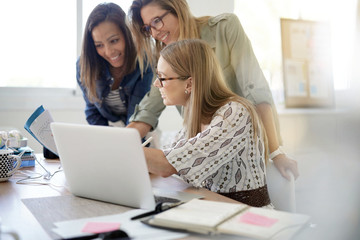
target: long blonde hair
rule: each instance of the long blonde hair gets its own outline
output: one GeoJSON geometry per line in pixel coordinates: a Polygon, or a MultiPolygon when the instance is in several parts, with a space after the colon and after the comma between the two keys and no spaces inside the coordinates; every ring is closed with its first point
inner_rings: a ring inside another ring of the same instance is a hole
{"type": "Polygon", "coordinates": [[[218,109],[230,101],[235,101],[241,103],[248,111],[251,118],[253,128],[254,140],[261,133],[264,140],[266,160],[268,158],[267,139],[260,119],[252,103],[244,98],[237,95],[230,90],[227,86],[224,79],[221,68],[215,55],[212,49],[205,41],[197,39],[188,39],[175,42],[165,47],[160,53],[166,62],[171,66],[172,70],[180,76],[191,76],[192,80],[190,99],[184,109],[184,126],[187,130],[187,138],[193,137],[201,131],[201,124],[206,124],[211,120],[218,109]],[[262,131],[258,128],[260,127],[262,131]]]}
{"type": "Polygon", "coordinates": [[[192,15],[186,0],[134,0],[129,10],[128,16],[131,30],[132,30],[140,64],[140,69],[147,67],[141,63],[146,62],[154,69],[161,50],[165,46],[162,42],[149,37],[145,36],[141,30],[144,23],[141,17],[141,9],[147,5],[152,4],[159,6],[161,9],[166,10],[178,18],[180,32],[178,40],[200,38],[200,26],[205,23],[206,23],[209,17],[203,17],[197,18],[192,15]]]}

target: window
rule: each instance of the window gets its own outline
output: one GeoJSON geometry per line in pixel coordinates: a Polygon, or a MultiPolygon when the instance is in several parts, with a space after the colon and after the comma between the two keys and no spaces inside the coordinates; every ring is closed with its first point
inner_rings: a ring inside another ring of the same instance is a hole
{"type": "Polygon", "coordinates": [[[271,0],[266,1],[262,0],[254,0],[250,1],[244,0],[235,0],[235,11],[238,16],[246,32],[252,43],[256,55],[268,81],[269,81],[276,102],[279,103],[283,101],[282,61],[281,50],[280,18],[302,19],[306,20],[325,21],[330,23],[332,34],[332,56],[334,84],[335,90],[344,90],[349,88],[352,57],[354,42],[354,36],[356,12],[356,0],[341,1],[333,0],[271,0]]]}
{"type": "MultiPolygon", "coordinates": [[[[87,18],[92,9],[99,3],[104,1],[87,0],[83,1],[80,0],[76,1],[18,0],[16,1],[5,1],[1,3],[0,16],[0,24],[2,31],[0,39],[0,87],[22,87],[45,88],[67,88],[72,89],[76,88],[76,70],[75,65],[78,53],[77,46],[81,46],[82,34],[77,33],[78,13],[82,13],[84,26],[87,18]],[[80,5],[80,9],[76,8],[80,5]]],[[[118,4],[127,12],[132,1],[130,0],[119,0],[114,2],[118,4]]]]}
{"type": "Polygon", "coordinates": [[[1,3],[0,23],[2,30],[2,35],[0,39],[0,64],[1,68],[0,75],[0,87],[57,87],[74,88],[76,83],[74,83],[76,54],[76,1],[60,1],[34,0],[30,1],[24,0],[19,1],[6,1],[1,3]]]}

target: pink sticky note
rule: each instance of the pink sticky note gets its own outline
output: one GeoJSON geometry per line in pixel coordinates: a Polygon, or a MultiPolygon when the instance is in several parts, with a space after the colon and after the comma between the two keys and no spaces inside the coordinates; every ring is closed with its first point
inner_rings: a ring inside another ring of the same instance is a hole
{"type": "Polygon", "coordinates": [[[120,226],[120,223],[106,222],[89,222],[88,221],[82,230],[82,232],[91,233],[99,233],[112,231],[117,230],[119,230],[120,226]]]}
{"type": "Polygon", "coordinates": [[[270,227],[279,220],[277,219],[271,218],[257,214],[249,212],[246,212],[237,219],[240,221],[240,222],[254,225],[265,227],[270,227]]]}

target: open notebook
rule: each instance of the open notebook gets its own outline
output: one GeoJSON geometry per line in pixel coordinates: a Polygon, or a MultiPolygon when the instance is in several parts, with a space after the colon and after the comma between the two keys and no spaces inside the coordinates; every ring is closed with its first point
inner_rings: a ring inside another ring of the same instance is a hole
{"type": "MultiPolygon", "coordinates": [[[[51,125],[52,132],[70,192],[77,196],[138,208],[147,209],[154,209],[156,204],[152,187],[142,147],[140,135],[136,129],[74,124],[53,122],[51,125]]],[[[193,198],[198,198],[202,196],[194,194],[173,191],[161,197],[171,197],[181,201],[187,201],[193,198]]],[[[166,198],[161,201],[172,201],[166,198]]]]}
{"type": "Polygon", "coordinates": [[[258,239],[289,239],[307,223],[311,219],[307,215],[291,213],[269,209],[253,207],[243,204],[229,203],[194,199],[190,201],[171,209],[153,216],[153,217],[142,221],[150,225],[173,229],[177,229],[206,234],[227,234],[236,235],[258,239]]]}

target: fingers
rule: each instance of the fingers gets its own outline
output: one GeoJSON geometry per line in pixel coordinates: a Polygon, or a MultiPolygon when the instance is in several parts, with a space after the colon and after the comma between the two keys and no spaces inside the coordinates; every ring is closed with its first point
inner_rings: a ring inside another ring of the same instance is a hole
{"type": "Polygon", "coordinates": [[[291,177],[287,170],[285,169],[280,169],[280,171],[281,175],[289,181],[291,181],[291,177]]]}
{"type": "Polygon", "coordinates": [[[293,175],[295,180],[299,177],[299,175],[298,166],[296,161],[293,161],[293,162],[290,167],[289,170],[290,171],[291,171],[293,175]]]}
{"type": "Polygon", "coordinates": [[[298,168],[296,166],[296,170],[295,168],[292,172],[294,175],[295,181],[299,176],[298,168]]]}
{"type": "Polygon", "coordinates": [[[280,171],[283,177],[285,177],[288,181],[295,180],[299,177],[299,173],[298,171],[297,164],[295,161],[293,165],[292,163],[290,166],[282,168],[280,171]]]}
{"type": "Polygon", "coordinates": [[[274,161],[275,165],[278,169],[283,177],[290,181],[292,176],[295,180],[299,177],[298,165],[296,161],[290,158],[286,155],[280,155],[276,157],[274,161]]]}

